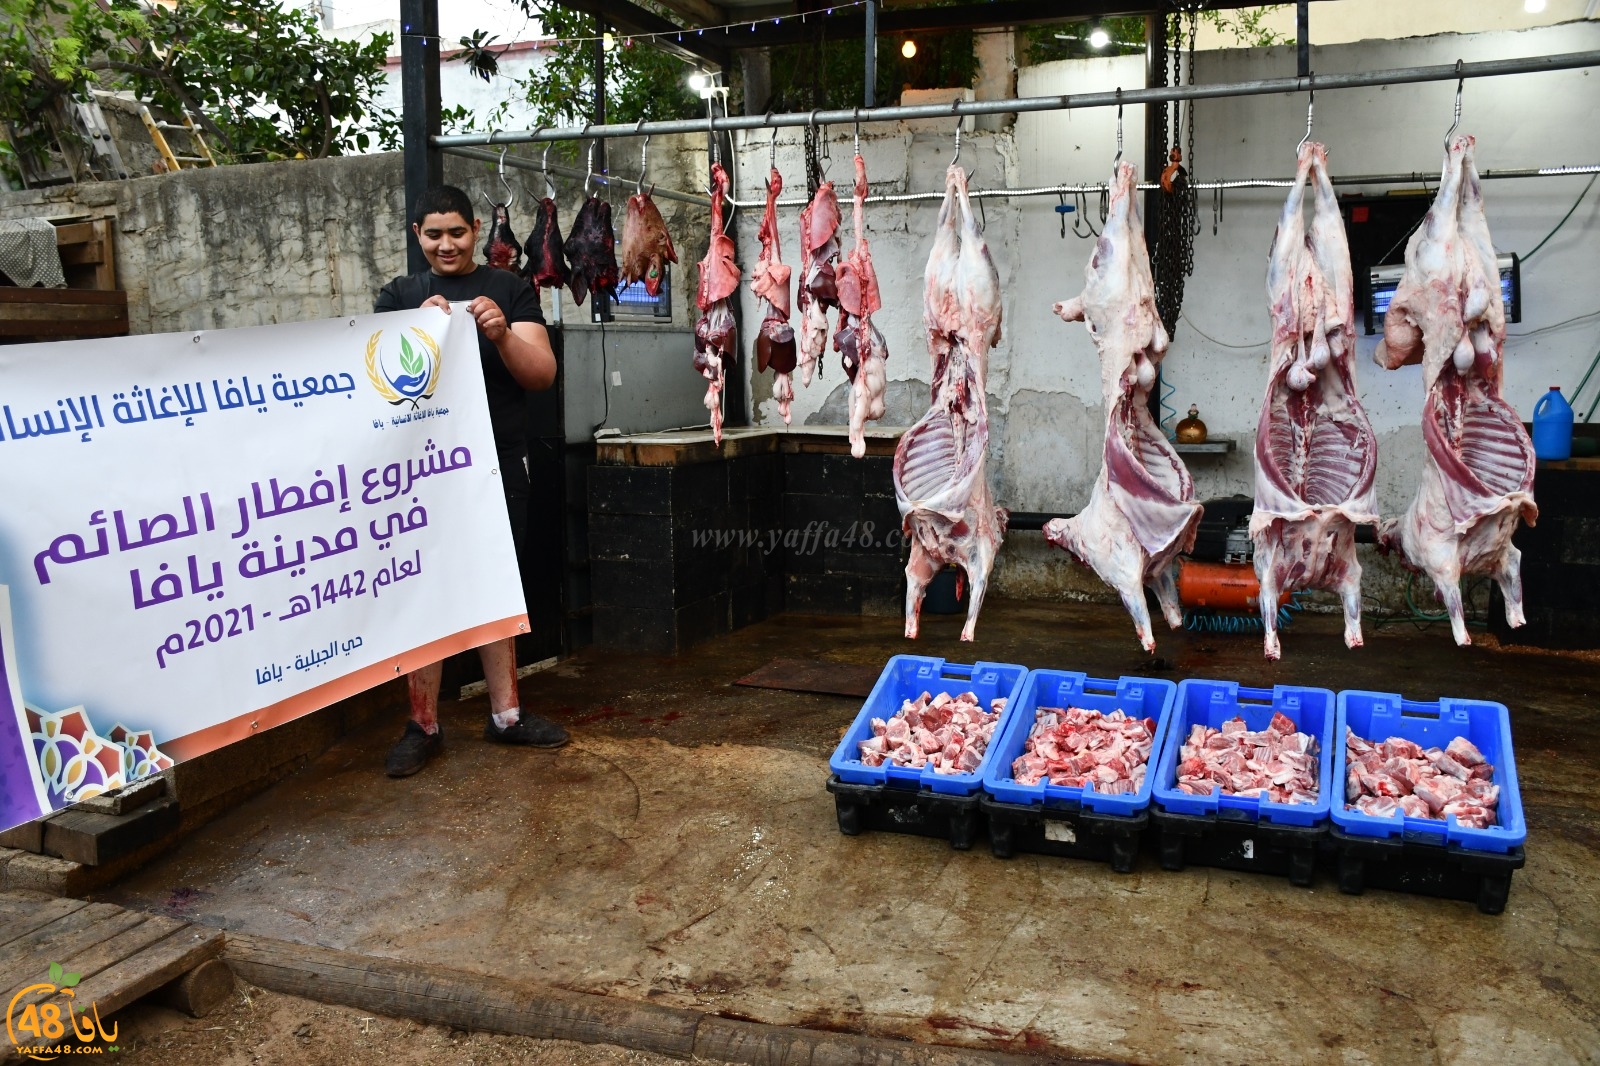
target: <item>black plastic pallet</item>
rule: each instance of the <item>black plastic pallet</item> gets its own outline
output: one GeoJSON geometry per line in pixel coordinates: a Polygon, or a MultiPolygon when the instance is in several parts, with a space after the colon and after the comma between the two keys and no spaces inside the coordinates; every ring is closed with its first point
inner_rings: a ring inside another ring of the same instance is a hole
{"type": "Polygon", "coordinates": [[[987,819],[991,851],[996,858],[1010,858],[1018,852],[1087,859],[1109,863],[1115,872],[1124,873],[1132,870],[1139,848],[1141,836],[1148,824],[1148,815],[1144,811],[1132,816],[1100,814],[1075,805],[1005,803],[984,795],[978,805],[987,819]]]}
{"type": "Polygon", "coordinates": [[[956,850],[969,850],[983,828],[983,817],[979,809],[979,794],[964,796],[943,795],[924,789],[896,787],[892,785],[864,785],[845,782],[833,775],[826,786],[835,797],[836,813],[840,832],[853,837],[866,830],[902,833],[944,839],[956,850]]]}
{"type": "Polygon", "coordinates": [[[1520,846],[1504,854],[1399,838],[1380,838],[1350,835],[1335,825],[1329,828],[1329,838],[1336,857],[1339,891],[1359,895],[1368,887],[1473,902],[1482,913],[1494,915],[1504,912],[1513,872],[1525,865],[1525,850],[1520,846]]]}
{"type": "Polygon", "coordinates": [[[1328,824],[1307,827],[1280,825],[1243,818],[1227,817],[1231,810],[1215,815],[1189,815],[1151,808],[1151,820],[1159,832],[1158,841],[1162,869],[1181,870],[1188,864],[1288,877],[1292,885],[1311,886],[1319,854],[1328,842],[1328,824]]]}

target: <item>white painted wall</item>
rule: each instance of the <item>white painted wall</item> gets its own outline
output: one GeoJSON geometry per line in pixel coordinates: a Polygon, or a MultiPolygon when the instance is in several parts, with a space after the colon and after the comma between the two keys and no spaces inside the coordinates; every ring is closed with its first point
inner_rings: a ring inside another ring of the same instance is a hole
{"type": "MultiPolygon", "coordinates": [[[[1004,338],[990,359],[991,477],[998,504],[1017,510],[1069,513],[1083,506],[1099,465],[1102,423],[1097,359],[1084,327],[1056,320],[1050,305],[1079,292],[1092,241],[1060,236],[1054,198],[987,202],[987,238],[1005,289],[1004,338]]],[[[1235,437],[1240,448],[1227,459],[1196,457],[1189,463],[1201,497],[1253,491],[1252,438],[1266,375],[1269,326],[1264,283],[1266,253],[1283,202],[1280,189],[1228,193],[1220,233],[1212,236],[1209,194],[1201,196],[1202,225],[1184,315],[1165,366],[1179,412],[1197,402],[1213,436],[1235,437]]],[[[1592,193],[1559,233],[1524,269],[1523,320],[1506,346],[1506,396],[1524,417],[1549,384],[1573,387],[1600,345],[1600,319],[1556,325],[1600,308],[1600,193],[1592,193]]],[[[1569,71],[1467,82],[1461,129],[1477,135],[1480,170],[1600,161],[1600,132],[1590,116],[1600,98],[1600,71],[1569,71]]],[[[1336,173],[1438,172],[1455,86],[1436,84],[1319,93],[1316,137],[1328,144],[1336,173]]],[[[935,202],[869,206],[867,226],[886,306],[875,319],[889,343],[890,411],[884,424],[907,424],[924,410],[930,373],[920,322],[922,274],[937,210],[935,202]]],[[[1023,114],[1012,133],[967,135],[963,160],[979,165],[973,186],[1026,186],[1105,178],[1115,151],[1115,118],[1111,109],[1023,114]]],[[[1196,171],[1199,178],[1292,176],[1295,146],[1304,131],[1305,97],[1284,95],[1201,102],[1197,107],[1196,171]]],[[[1600,49],[1600,24],[1589,22],[1522,31],[1339,45],[1313,51],[1314,69],[1328,73],[1600,49]]],[[[1360,392],[1380,438],[1379,503],[1386,513],[1403,509],[1413,493],[1421,460],[1419,368],[1385,372],[1371,362],[1376,336],[1359,345],[1360,392]]],[[[863,149],[874,192],[939,190],[952,147],[950,123],[914,123],[863,130],[863,149]]],[[[1562,218],[1588,178],[1486,181],[1489,221],[1498,249],[1526,253],[1562,218]]],[[[1059,62],[1021,70],[1021,96],[1142,86],[1140,57],[1059,62]]],[[[1227,82],[1293,74],[1294,50],[1287,48],[1209,52],[1198,60],[1198,81],[1227,82]]],[[[796,392],[795,423],[844,423],[843,374],[830,351],[823,380],[796,392]]],[[[769,132],[748,133],[740,153],[739,198],[756,198],[767,167],[769,132]]],[[[767,373],[751,383],[754,419],[769,425],[779,418],[767,373]]],[[[778,164],[793,190],[804,171],[796,137],[780,133],[778,164]]],[[[835,129],[830,176],[849,188],[850,131],[835,129]]],[[[1125,114],[1126,152],[1137,160],[1142,153],[1143,109],[1130,107],[1125,114]]],[[[797,263],[797,208],[781,215],[785,262],[797,263]]],[[[757,211],[739,229],[741,264],[755,263],[757,211]]],[[[744,292],[746,324],[758,321],[755,302],[744,292]]]]}

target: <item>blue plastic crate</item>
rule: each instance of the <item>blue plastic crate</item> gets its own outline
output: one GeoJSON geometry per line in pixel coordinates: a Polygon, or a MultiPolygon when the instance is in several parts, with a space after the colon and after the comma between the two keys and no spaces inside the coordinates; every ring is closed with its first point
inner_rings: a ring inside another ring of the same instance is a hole
{"type": "Polygon", "coordinates": [[[1172,681],[1126,676],[1117,681],[1090,678],[1085,673],[1050,670],[1030,670],[1018,698],[1009,703],[990,746],[983,783],[986,792],[1000,802],[1020,804],[1075,804],[1101,814],[1134,815],[1146,809],[1150,803],[1153,765],[1163,745],[1176,686],[1172,681]],[[1108,714],[1119,709],[1129,716],[1156,720],[1149,766],[1143,785],[1135,794],[1113,795],[1100,793],[1092,788],[1067,787],[1050,784],[1047,779],[1033,785],[1020,785],[1012,776],[1012,764],[1021,755],[1040,707],[1067,707],[1068,705],[1108,714]]]}
{"type": "Polygon", "coordinates": [[[1213,815],[1292,826],[1314,826],[1328,821],[1331,795],[1343,796],[1343,777],[1333,777],[1332,739],[1336,715],[1336,694],[1326,689],[1279,685],[1270,690],[1241,687],[1235,682],[1188,679],[1179,684],[1166,740],[1154,773],[1154,799],[1161,810],[1188,815],[1213,815]],[[1314,804],[1286,804],[1255,797],[1214,794],[1207,796],[1190,795],[1177,788],[1176,780],[1180,749],[1196,723],[1218,730],[1229,719],[1242,716],[1250,732],[1265,730],[1276,712],[1283,714],[1318,741],[1318,798],[1314,804]]]}
{"type": "Polygon", "coordinates": [[[1341,792],[1331,811],[1333,822],[1350,835],[1373,837],[1401,837],[1410,842],[1457,845],[1474,850],[1505,853],[1525,843],[1526,829],[1510,734],[1508,709],[1500,703],[1446,697],[1434,702],[1409,701],[1398,694],[1348,690],[1338,693],[1333,772],[1341,792]],[[1496,824],[1485,829],[1463,828],[1452,815],[1443,820],[1412,817],[1397,812],[1396,817],[1384,818],[1345,809],[1343,788],[1347,777],[1346,728],[1375,744],[1395,735],[1426,747],[1445,747],[1457,736],[1467,737],[1494,767],[1493,781],[1500,789],[1496,824]]]}
{"type": "Polygon", "coordinates": [[[1028,670],[1021,665],[981,662],[970,665],[950,663],[939,657],[897,655],[890,659],[861,710],[829,761],[830,769],[843,781],[856,784],[925,787],[936,793],[948,795],[972,795],[982,787],[982,771],[994,750],[993,736],[983,763],[973,773],[939,774],[930,767],[919,769],[889,765],[869,767],[860,760],[859,743],[870,738],[872,718],[891,719],[900,709],[905,700],[918,698],[922,693],[958,695],[972,691],[986,711],[995,697],[1007,697],[1007,711],[1015,703],[1028,670]]]}

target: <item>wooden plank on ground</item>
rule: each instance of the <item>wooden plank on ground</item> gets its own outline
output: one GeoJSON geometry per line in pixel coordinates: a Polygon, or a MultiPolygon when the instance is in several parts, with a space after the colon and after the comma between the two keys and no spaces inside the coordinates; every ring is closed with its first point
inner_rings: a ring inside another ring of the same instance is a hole
{"type": "Polygon", "coordinates": [[[26,914],[6,921],[0,921],[0,950],[4,950],[10,943],[86,906],[84,901],[67,898],[51,898],[26,914]]]}
{"type": "Polygon", "coordinates": [[[45,893],[20,891],[0,891],[0,924],[33,912],[42,904],[55,897],[45,893]]]}
{"type": "Polygon", "coordinates": [[[691,1056],[698,1013],[646,1003],[573,993],[553,988],[244,935],[230,937],[225,958],[243,980],[271,990],[384,1014],[463,1028],[549,1039],[615,1043],[683,1058],[691,1056]]]}
{"type": "Polygon", "coordinates": [[[881,667],[815,660],[779,658],[734,682],[738,685],[790,691],[827,694],[864,698],[869,696],[881,673],[881,667]]]}
{"type": "Polygon", "coordinates": [[[931,1046],[844,1033],[821,1032],[757,1023],[733,1022],[688,1009],[565,991],[556,988],[245,935],[233,935],[224,955],[240,978],[267,989],[381,1014],[464,1028],[541,1038],[610,1044],[685,1058],[708,1057],[755,1066],[1038,1066],[1041,1059],[974,1049],[931,1046]]]}
{"type": "Polygon", "coordinates": [[[135,1000],[163,986],[205,961],[218,956],[224,947],[225,937],[222,931],[199,926],[190,925],[86,979],[75,989],[79,1004],[96,1003],[103,1018],[135,1000]]]}
{"type": "MultiPolygon", "coordinates": [[[[162,916],[130,911],[126,912],[143,920],[106,940],[58,960],[66,972],[77,973],[86,980],[102,972],[111,966],[131,957],[188,927],[188,923],[162,916]]],[[[0,995],[8,1002],[20,990],[20,984],[7,989],[0,989],[0,995]]],[[[39,1002],[48,997],[36,994],[18,1002],[24,1006],[27,1002],[39,1002]]]]}
{"type": "Polygon", "coordinates": [[[177,831],[179,823],[179,807],[176,798],[167,797],[124,814],[106,814],[75,807],[58,812],[46,820],[43,833],[43,853],[89,866],[103,865],[177,831]]]}
{"type": "Polygon", "coordinates": [[[0,964],[0,988],[14,991],[20,986],[48,979],[49,966],[79,951],[95,946],[141,923],[143,916],[109,904],[91,904],[6,945],[0,964]]]}
{"type": "Polygon", "coordinates": [[[40,852],[42,844],[43,819],[35,819],[0,832],[0,847],[18,849],[36,854],[40,852]]]}

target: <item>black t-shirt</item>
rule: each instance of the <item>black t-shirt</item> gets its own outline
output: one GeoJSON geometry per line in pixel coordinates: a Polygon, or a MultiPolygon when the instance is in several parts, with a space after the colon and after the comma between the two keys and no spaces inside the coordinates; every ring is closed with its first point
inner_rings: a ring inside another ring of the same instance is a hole
{"type": "MultiPolygon", "coordinates": [[[[507,271],[480,264],[467,275],[436,275],[429,269],[395,278],[382,289],[375,304],[375,313],[419,308],[428,298],[438,294],[453,303],[484,296],[494,300],[504,314],[508,325],[519,322],[545,323],[537,297],[527,281],[507,271]]],[[[495,346],[479,331],[478,342],[493,433],[498,451],[521,450],[525,447],[525,392],[505,366],[495,346]]]]}

